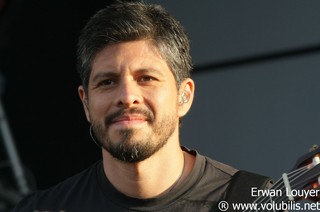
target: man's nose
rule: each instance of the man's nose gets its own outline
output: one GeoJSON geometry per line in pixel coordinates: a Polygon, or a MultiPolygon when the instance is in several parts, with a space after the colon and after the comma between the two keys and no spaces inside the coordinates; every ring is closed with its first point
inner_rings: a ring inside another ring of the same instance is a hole
{"type": "Polygon", "coordinates": [[[126,79],[121,82],[119,86],[118,98],[117,102],[117,106],[122,107],[128,108],[141,103],[142,101],[141,89],[140,89],[138,84],[137,81],[130,79],[126,79]]]}

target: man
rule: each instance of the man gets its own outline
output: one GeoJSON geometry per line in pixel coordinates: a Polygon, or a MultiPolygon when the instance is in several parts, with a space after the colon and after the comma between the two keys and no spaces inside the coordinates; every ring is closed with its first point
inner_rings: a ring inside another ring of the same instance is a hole
{"type": "Polygon", "coordinates": [[[238,170],[203,156],[196,152],[180,146],[179,137],[180,120],[189,110],[193,101],[195,86],[189,75],[192,67],[188,39],[180,23],[167,13],[162,7],[138,2],[132,3],[118,2],[98,11],[89,21],[80,35],[78,49],[79,71],[82,83],[78,90],[87,119],[91,123],[90,132],[94,140],[101,146],[103,159],[84,171],[47,190],[35,192],[23,200],[13,211],[157,211],[212,211],[216,209],[219,201],[224,200],[232,177],[238,170]]]}

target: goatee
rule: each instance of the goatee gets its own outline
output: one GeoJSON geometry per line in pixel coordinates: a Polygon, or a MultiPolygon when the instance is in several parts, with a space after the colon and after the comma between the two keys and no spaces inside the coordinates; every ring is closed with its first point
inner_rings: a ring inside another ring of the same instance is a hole
{"type": "Polygon", "coordinates": [[[103,148],[111,154],[115,158],[123,162],[134,163],[142,161],[148,158],[154,154],[162,148],[166,144],[168,140],[172,135],[177,125],[177,121],[172,114],[168,114],[167,116],[162,118],[160,121],[156,121],[153,115],[150,111],[144,109],[136,108],[129,109],[120,110],[106,117],[105,122],[105,128],[103,125],[93,122],[92,127],[97,139],[103,148]],[[139,132],[139,131],[144,129],[127,128],[119,130],[116,132],[119,138],[116,140],[112,140],[110,135],[108,135],[109,129],[111,124],[113,120],[124,115],[129,115],[131,114],[138,114],[144,116],[148,123],[149,127],[145,129],[150,129],[149,131],[139,132]],[[135,135],[138,134],[139,136],[135,135]]]}

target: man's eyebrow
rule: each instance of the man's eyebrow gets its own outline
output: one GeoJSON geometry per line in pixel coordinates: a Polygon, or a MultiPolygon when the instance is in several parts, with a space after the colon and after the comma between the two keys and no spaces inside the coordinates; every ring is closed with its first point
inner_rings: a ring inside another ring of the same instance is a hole
{"type": "Polygon", "coordinates": [[[102,78],[108,78],[112,77],[110,78],[118,77],[119,75],[118,73],[114,72],[99,72],[101,73],[96,73],[98,74],[94,75],[92,81],[94,82],[102,78]]]}
{"type": "MultiPolygon", "coordinates": [[[[107,71],[103,72],[100,72],[93,76],[92,81],[94,82],[100,80],[98,79],[107,78],[112,78],[119,77],[119,73],[112,71],[107,71]]],[[[133,72],[140,74],[155,74],[160,76],[164,76],[166,75],[162,71],[157,68],[140,68],[142,69],[138,69],[135,71],[133,72]]]]}
{"type": "Polygon", "coordinates": [[[156,68],[141,68],[143,69],[138,69],[137,71],[138,73],[147,74],[151,73],[156,74],[162,76],[166,75],[162,72],[162,71],[156,68]]]}

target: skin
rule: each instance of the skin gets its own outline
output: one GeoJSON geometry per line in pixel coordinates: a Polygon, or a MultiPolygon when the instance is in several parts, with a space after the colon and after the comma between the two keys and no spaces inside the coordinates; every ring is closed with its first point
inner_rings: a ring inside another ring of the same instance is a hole
{"type": "Polygon", "coordinates": [[[130,162],[124,162],[114,157],[106,148],[102,148],[103,164],[105,174],[114,187],[127,196],[138,198],[149,198],[157,196],[169,190],[173,184],[182,182],[192,170],[195,158],[187,152],[182,151],[179,140],[179,118],[183,117],[189,110],[192,104],[194,93],[194,82],[189,78],[183,81],[178,89],[173,74],[165,61],[150,41],[146,40],[119,43],[107,46],[97,54],[93,62],[89,80],[88,93],[84,91],[83,86],[79,86],[78,91],[88,121],[92,124],[100,127],[100,131],[95,133],[102,144],[118,145],[122,143],[133,146],[135,143],[155,145],[162,142],[163,134],[171,130],[163,146],[146,158],[140,161],[130,162]],[[128,110],[132,108],[138,108],[149,112],[154,117],[152,122],[146,115],[136,112],[118,116],[107,123],[105,118],[121,110],[128,110]],[[125,137],[119,132],[128,130],[132,133],[130,137],[125,137]],[[187,97],[187,102],[181,103],[181,95],[183,91],[187,97]],[[157,132],[160,125],[163,131],[157,132]]]}

